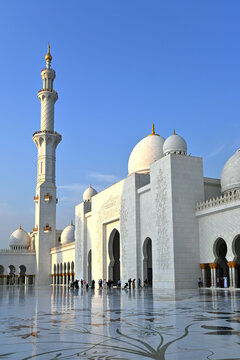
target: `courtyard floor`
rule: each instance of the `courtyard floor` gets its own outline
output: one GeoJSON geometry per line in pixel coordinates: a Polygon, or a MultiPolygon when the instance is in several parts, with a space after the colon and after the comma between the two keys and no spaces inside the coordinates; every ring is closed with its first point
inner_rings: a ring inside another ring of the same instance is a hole
{"type": "Polygon", "coordinates": [[[69,289],[61,286],[40,288],[19,286],[1,286],[0,291],[0,359],[102,359],[123,359],[196,360],[200,359],[217,360],[240,360],[240,292],[225,290],[190,290],[174,291],[145,289],[124,291],[115,289],[101,290],[69,289]]]}

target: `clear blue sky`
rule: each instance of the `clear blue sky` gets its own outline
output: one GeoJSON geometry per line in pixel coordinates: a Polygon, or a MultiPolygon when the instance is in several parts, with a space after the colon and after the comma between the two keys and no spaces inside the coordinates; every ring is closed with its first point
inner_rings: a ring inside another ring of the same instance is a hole
{"type": "Polygon", "coordinates": [[[52,66],[57,72],[55,87],[59,94],[55,109],[55,130],[62,134],[63,139],[57,150],[58,228],[66,227],[74,216],[74,205],[82,201],[82,190],[91,183],[98,191],[127,175],[127,166],[129,154],[136,143],[151,131],[151,125],[154,121],[157,132],[166,138],[174,129],[187,140],[189,152],[204,159],[204,176],[219,177],[224,163],[240,146],[240,20],[240,0],[169,1],[151,0],[103,0],[49,1],[42,3],[30,0],[0,2],[0,26],[1,48],[0,62],[1,76],[0,84],[1,160],[0,193],[0,247],[8,247],[9,234],[21,224],[29,232],[34,224],[34,207],[33,198],[36,186],[37,150],[31,138],[33,132],[40,129],[40,105],[36,92],[43,87],[40,72],[45,65],[44,57],[49,40],[53,57],[52,66]]]}

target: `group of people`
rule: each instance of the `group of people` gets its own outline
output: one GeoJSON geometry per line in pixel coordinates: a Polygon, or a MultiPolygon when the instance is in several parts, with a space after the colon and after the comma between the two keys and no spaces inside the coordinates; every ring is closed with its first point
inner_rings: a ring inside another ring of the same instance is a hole
{"type": "MultiPolygon", "coordinates": [[[[108,282],[105,278],[104,280],[100,279],[99,278],[98,283],[99,289],[108,288],[113,288],[114,283],[113,280],[109,279],[108,282]]],[[[81,288],[84,288],[88,290],[89,288],[94,289],[95,289],[95,280],[92,280],[90,285],[84,280],[80,279],[80,284],[81,288]]],[[[130,277],[122,289],[131,289],[131,288],[135,289],[136,287],[136,280],[134,277],[133,281],[130,277]]],[[[69,287],[79,289],[79,280],[69,280],[69,287]]],[[[149,286],[149,283],[147,279],[144,280],[143,285],[142,287],[142,283],[140,277],[137,282],[138,286],[138,288],[144,288],[149,286]]],[[[117,284],[117,288],[121,290],[121,280],[118,280],[117,284]]]]}
{"type": "MultiPolygon", "coordinates": [[[[128,280],[128,282],[126,282],[123,289],[131,289],[131,288],[135,289],[136,287],[136,279],[133,279],[133,281],[130,277],[128,280]]],[[[139,277],[137,284],[138,282],[138,288],[145,288],[149,286],[150,285],[148,279],[145,279],[143,283],[143,287],[141,281],[141,280],[139,277]]]]}
{"type": "MultiPolygon", "coordinates": [[[[94,289],[95,287],[95,280],[92,280],[91,282],[91,286],[89,286],[89,284],[85,282],[87,281],[81,279],[80,284],[81,284],[81,288],[86,288],[87,290],[91,287],[91,289],[94,289]]],[[[74,288],[79,289],[79,280],[74,280],[76,281],[70,280],[69,281],[69,286],[70,288],[74,288]]]]}

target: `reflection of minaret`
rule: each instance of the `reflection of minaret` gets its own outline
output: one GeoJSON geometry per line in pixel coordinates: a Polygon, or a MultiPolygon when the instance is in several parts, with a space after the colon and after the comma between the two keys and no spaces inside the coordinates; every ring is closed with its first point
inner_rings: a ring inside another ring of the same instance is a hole
{"type": "Polygon", "coordinates": [[[36,204],[35,217],[35,225],[34,230],[35,236],[36,264],[37,284],[50,284],[50,249],[55,245],[56,233],[56,203],[55,164],[55,159],[56,148],[61,140],[61,135],[54,131],[54,105],[58,97],[57,92],[53,90],[53,82],[55,78],[55,72],[51,67],[51,63],[52,57],[50,53],[50,46],[48,46],[48,52],[45,57],[46,61],[46,67],[41,71],[41,75],[43,82],[43,89],[38,92],[38,97],[41,103],[41,130],[34,133],[33,138],[38,150],[38,160],[37,181],[36,196],[33,198],[36,204]]]}

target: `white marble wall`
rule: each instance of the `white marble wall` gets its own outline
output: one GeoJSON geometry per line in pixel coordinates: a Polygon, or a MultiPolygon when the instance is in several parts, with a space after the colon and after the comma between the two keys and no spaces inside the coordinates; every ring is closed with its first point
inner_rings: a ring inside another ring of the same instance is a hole
{"type": "Polygon", "coordinates": [[[195,211],[196,203],[204,199],[203,171],[201,158],[177,155],[171,154],[171,170],[172,192],[173,229],[174,255],[175,279],[175,288],[193,288],[197,286],[197,280],[200,275],[200,271],[199,240],[198,221],[195,215],[195,211]]]}

